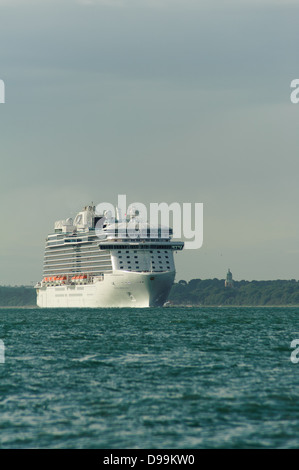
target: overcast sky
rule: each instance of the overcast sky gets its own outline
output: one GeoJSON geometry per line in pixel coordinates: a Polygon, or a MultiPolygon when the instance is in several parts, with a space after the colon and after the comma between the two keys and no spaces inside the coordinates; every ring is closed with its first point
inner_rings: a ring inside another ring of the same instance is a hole
{"type": "Polygon", "coordinates": [[[204,206],[204,244],[200,250],[186,250],[176,255],[177,279],[224,277],[229,267],[235,279],[299,279],[299,106],[290,102],[290,82],[299,76],[298,52],[299,34],[298,23],[299,1],[247,0],[239,1],[163,0],[27,0],[0,0],[0,77],[6,84],[6,103],[0,105],[0,142],[1,148],[0,179],[1,235],[0,256],[0,284],[27,284],[41,280],[45,237],[53,230],[55,220],[74,216],[85,204],[105,202],[116,203],[118,194],[126,194],[129,202],[202,202],[204,206]]]}

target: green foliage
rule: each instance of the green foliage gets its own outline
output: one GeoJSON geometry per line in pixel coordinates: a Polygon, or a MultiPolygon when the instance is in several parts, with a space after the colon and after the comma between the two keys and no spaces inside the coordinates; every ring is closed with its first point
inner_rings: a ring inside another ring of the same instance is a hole
{"type": "Polygon", "coordinates": [[[257,281],[234,281],[234,288],[225,288],[225,281],[217,279],[208,279],[204,280],[198,279],[193,279],[188,283],[180,281],[173,285],[169,298],[170,304],[181,305],[234,305],[243,306],[290,305],[299,305],[299,281],[293,280],[257,281]]]}
{"type": "Polygon", "coordinates": [[[27,287],[23,286],[19,287],[8,287],[0,286],[0,306],[31,306],[36,305],[36,290],[32,287],[27,287]]]}

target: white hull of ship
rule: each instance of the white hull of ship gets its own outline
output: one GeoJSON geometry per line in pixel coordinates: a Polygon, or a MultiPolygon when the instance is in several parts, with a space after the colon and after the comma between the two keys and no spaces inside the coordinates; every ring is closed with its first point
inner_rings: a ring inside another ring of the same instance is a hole
{"type": "Polygon", "coordinates": [[[141,308],[155,306],[162,306],[166,301],[175,277],[175,271],[148,273],[126,272],[116,272],[109,274],[105,274],[104,279],[92,283],[79,285],[73,284],[43,286],[37,288],[37,305],[42,308],[93,308],[130,307],[141,308]]]}

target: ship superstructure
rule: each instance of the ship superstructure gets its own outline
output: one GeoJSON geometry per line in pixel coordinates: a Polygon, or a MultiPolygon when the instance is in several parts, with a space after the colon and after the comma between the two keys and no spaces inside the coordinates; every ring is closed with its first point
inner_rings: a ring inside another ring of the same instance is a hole
{"type": "Polygon", "coordinates": [[[36,285],[37,295],[37,305],[41,307],[138,307],[161,306],[166,301],[175,277],[175,269],[173,252],[183,249],[184,243],[171,241],[172,229],[160,227],[151,227],[148,223],[138,220],[138,210],[119,220],[112,219],[106,214],[97,214],[94,205],[84,207],[74,219],[68,219],[56,222],[54,228],[54,233],[48,235],[46,242],[43,273],[43,280],[36,285]]]}

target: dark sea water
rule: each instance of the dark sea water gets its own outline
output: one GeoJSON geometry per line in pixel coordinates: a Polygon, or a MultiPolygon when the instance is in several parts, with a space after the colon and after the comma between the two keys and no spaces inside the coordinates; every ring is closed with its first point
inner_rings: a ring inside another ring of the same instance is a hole
{"type": "Polygon", "coordinates": [[[0,337],[5,343],[5,362],[0,365],[0,448],[137,448],[142,449],[189,448],[299,448],[299,365],[291,361],[291,341],[299,337],[299,308],[228,308],[186,308],[70,310],[14,309],[0,309],[0,337]]]}

